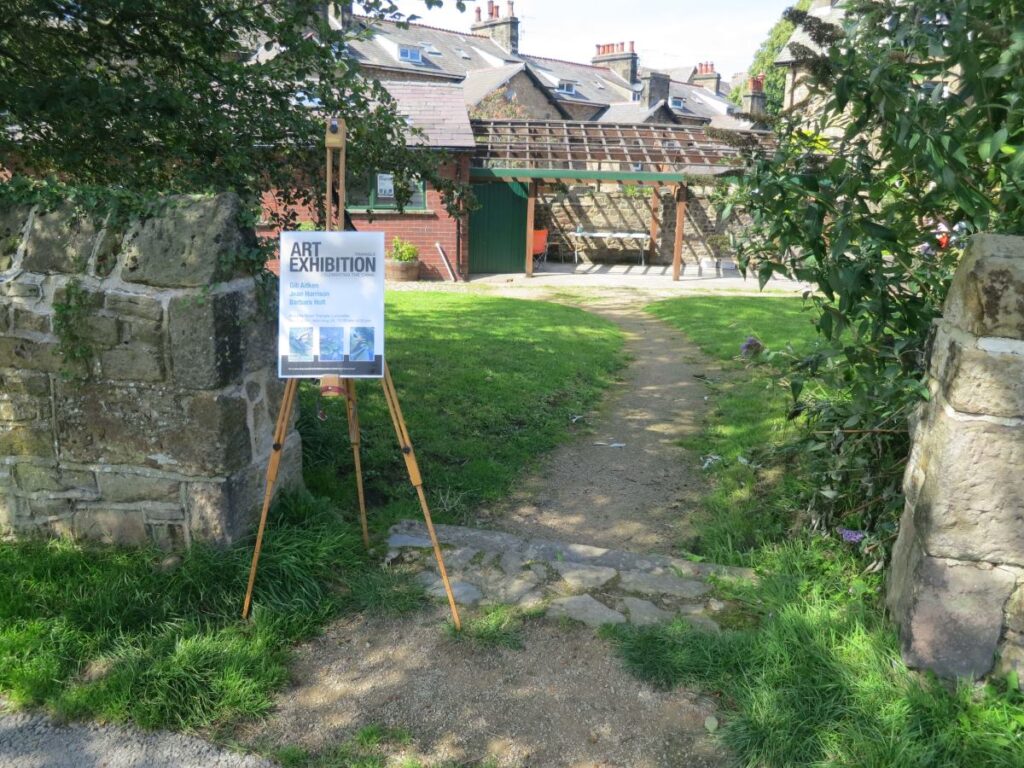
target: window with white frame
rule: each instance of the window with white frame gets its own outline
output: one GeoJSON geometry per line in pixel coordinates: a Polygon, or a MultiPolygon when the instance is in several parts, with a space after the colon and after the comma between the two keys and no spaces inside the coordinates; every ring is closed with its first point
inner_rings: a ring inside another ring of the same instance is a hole
{"type": "Polygon", "coordinates": [[[560,80],[557,86],[557,92],[568,95],[576,95],[577,93],[575,82],[567,80],[560,80]]]}
{"type": "Polygon", "coordinates": [[[400,60],[415,63],[422,63],[423,59],[423,53],[421,48],[413,46],[403,46],[405,45],[399,47],[399,56],[400,60]]]}
{"type": "Polygon", "coordinates": [[[684,109],[686,99],[681,97],[671,97],[671,108],[679,110],[684,109]]]}

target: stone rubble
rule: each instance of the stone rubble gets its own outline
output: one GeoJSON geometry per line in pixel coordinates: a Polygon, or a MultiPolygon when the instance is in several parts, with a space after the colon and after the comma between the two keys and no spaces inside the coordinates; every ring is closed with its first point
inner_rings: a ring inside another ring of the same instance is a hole
{"type": "MultiPolygon", "coordinates": [[[[727,604],[710,596],[713,588],[708,576],[750,580],[755,576],[749,569],[710,566],[660,555],[640,555],[628,552],[544,539],[532,539],[484,529],[441,525],[435,527],[444,553],[445,563],[457,603],[464,605],[510,604],[528,610],[545,611],[548,618],[565,618],[593,626],[624,623],[647,626],[681,617],[701,629],[717,633],[719,626],[713,616],[728,608],[727,604]]],[[[424,524],[406,520],[391,528],[386,564],[403,563],[420,569],[416,578],[433,598],[446,598],[424,524]]]]}

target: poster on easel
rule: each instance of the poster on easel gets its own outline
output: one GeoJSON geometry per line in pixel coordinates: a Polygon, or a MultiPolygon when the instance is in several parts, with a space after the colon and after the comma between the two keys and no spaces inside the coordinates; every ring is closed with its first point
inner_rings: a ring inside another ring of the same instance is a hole
{"type": "Polygon", "coordinates": [[[384,276],[385,242],[383,233],[295,231],[281,233],[278,365],[280,378],[318,378],[328,376],[348,378],[381,378],[384,374],[384,276]]]}

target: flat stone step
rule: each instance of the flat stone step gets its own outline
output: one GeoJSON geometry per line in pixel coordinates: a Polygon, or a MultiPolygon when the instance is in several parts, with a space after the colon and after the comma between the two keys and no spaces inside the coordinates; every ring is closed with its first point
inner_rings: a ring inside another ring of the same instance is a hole
{"type": "MultiPolygon", "coordinates": [[[[511,604],[535,611],[544,610],[548,616],[577,620],[592,626],[628,622],[638,625],[648,625],[681,617],[706,631],[718,631],[714,616],[729,607],[711,596],[714,587],[707,581],[709,576],[750,580],[756,578],[751,570],[689,561],[660,555],[646,555],[562,541],[522,537],[504,532],[439,524],[436,528],[457,602],[464,605],[511,604]]],[[[404,521],[391,528],[386,564],[403,563],[418,569],[417,579],[432,597],[444,597],[425,524],[415,521],[404,521]]]]}

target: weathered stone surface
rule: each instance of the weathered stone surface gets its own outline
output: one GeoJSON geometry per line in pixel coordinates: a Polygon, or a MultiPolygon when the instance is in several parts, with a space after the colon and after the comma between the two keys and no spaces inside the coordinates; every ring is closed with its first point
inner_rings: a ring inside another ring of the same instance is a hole
{"type": "Polygon", "coordinates": [[[100,472],[98,476],[100,494],[105,501],[112,502],[157,501],[178,501],[180,497],[180,485],[178,481],[136,474],[124,474],[112,472],[100,472]]]}
{"type": "Polygon", "coordinates": [[[561,575],[564,582],[571,589],[577,591],[583,591],[600,587],[613,579],[618,574],[614,569],[605,567],[584,565],[576,563],[569,563],[562,561],[553,561],[552,566],[561,575]]]}
{"type": "Polygon", "coordinates": [[[957,411],[968,414],[983,414],[1005,418],[1024,418],[1024,355],[1012,354],[993,354],[968,345],[963,341],[978,343],[973,336],[961,341],[951,335],[948,323],[943,323],[938,330],[932,347],[931,374],[940,384],[940,390],[949,404],[957,411]]]}
{"type": "Polygon", "coordinates": [[[670,595],[686,599],[695,599],[708,593],[711,589],[705,582],[683,579],[671,573],[654,574],[634,571],[626,571],[621,574],[620,586],[624,591],[650,595],[670,595]]]}
{"type": "Polygon", "coordinates": [[[985,234],[973,236],[965,252],[950,289],[943,317],[952,324],[976,336],[992,336],[1019,339],[1024,339],[1024,253],[1018,237],[985,234]]]}
{"type": "Polygon", "coordinates": [[[15,510],[16,498],[4,487],[0,485],[0,534],[6,534],[12,532],[15,528],[16,508],[15,510]]]}
{"type": "Polygon", "coordinates": [[[220,388],[242,372],[242,329],[239,309],[240,299],[236,293],[208,296],[200,303],[196,297],[177,297],[171,300],[168,310],[168,328],[174,381],[180,386],[195,389],[220,388]]]}
{"type": "Polygon", "coordinates": [[[157,216],[140,223],[128,234],[124,247],[125,266],[121,276],[125,281],[163,287],[201,287],[228,278],[233,271],[229,266],[237,253],[246,243],[238,222],[240,202],[234,194],[223,194],[215,197],[181,197],[172,199],[168,207],[157,216]]]}
{"type": "MultiPolygon", "coordinates": [[[[185,490],[186,507],[190,524],[190,533],[193,540],[202,540],[224,545],[230,544],[248,532],[257,517],[264,493],[265,463],[251,465],[234,474],[225,481],[188,483],[185,490]]],[[[284,447],[275,494],[286,489],[302,487],[302,466],[301,443],[298,433],[293,433],[284,447]]]]}
{"type": "Polygon", "coordinates": [[[48,423],[41,422],[32,426],[14,425],[0,425],[0,456],[31,456],[43,458],[53,458],[55,453],[52,434],[48,423]]]}
{"type": "Polygon", "coordinates": [[[21,267],[28,271],[40,273],[79,273],[84,272],[95,245],[100,227],[69,204],[49,212],[36,212],[31,225],[21,267]]]}
{"type": "Polygon", "coordinates": [[[96,480],[93,472],[72,470],[53,466],[43,466],[25,463],[15,464],[14,475],[19,489],[27,493],[46,492],[83,491],[93,495],[96,493],[96,480]]]}
{"type": "Polygon", "coordinates": [[[988,565],[927,556],[914,540],[913,532],[902,531],[894,556],[894,569],[890,576],[888,600],[894,618],[900,626],[903,658],[912,667],[929,669],[944,677],[980,677],[988,673],[992,668],[1003,625],[1003,608],[1015,584],[1015,576],[1002,569],[988,565]]]}
{"type": "MultiPolygon", "coordinates": [[[[266,406],[279,407],[283,385],[273,377],[272,311],[257,318],[254,281],[246,278],[213,285],[230,274],[238,245],[254,242],[252,232],[238,227],[239,200],[229,195],[216,198],[181,198],[178,205],[133,228],[130,239],[115,228],[100,229],[94,221],[78,218],[69,206],[47,215],[34,215],[28,210],[0,210],[0,248],[15,256],[16,277],[0,281],[0,456],[25,459],[0,465],[0,486],[4,488],[6,528],[51,535],[88,537],[121,543],[151,542],[173,549],[203,536],[225,544],[247,529],[262,496],[274,420],[266,406]],[[71,272],[83,274],[83,315],[74,328],[92,351],[86,379],[67,379],[52,326],[56,308],[68,301],[71,272]],[[191,293],[207,302],[203,311],[176,314],[175,341],[202,339],[207,348],[230,350],[214,360],[178,351],[176,380],[162,384],[172,373],[168,302],[186,293],[166,288],[202,288],[191,293]],[[252,403],[243,392],[246,382],[256,389],[252,403]]],[[[290,433],[281,486],[301,484],[301,461],[297,435],[290,433]]],[[[11,264],[10,256],[4,255],[0,271],[11,264]]]]}
{"type": "Polygon", "coordinates": [[[157,348],[141,344],[129,344],[115,347],[99,353],[100,368],[103,377],[112,381],[153,382],[162,381],[165,376],[162,352],[157,348]]]}
{"type": "Polygon", "coordinates": [[[1024,466],[1024,432],[1021,428],[976,420],[965,420],[947,412],[939,399],[924,406],[914,430],[914,444],[905,479],[905,492],[926,552],[935,557],[1024,565],[1024,472],[1008,469],[1024,466]]]}
{"type": "Polygon", "coordinates": [[[651,602],[633,597],[625,597],[623,601],[630,623],[639,626],[647,626],[666,622],[672,620],[674,614],[660,609],[651,602]]]}
{"type": "Polygon", "coordinates": [[[60,382],[57,413],[62,459],[79,462],[95,462],[174,470],[186,474],[228,475],[246,466],[251,460],[251,446],[246,417],[246,402],[243,395],[206,392],[183,394],[172,389],[130,384],[60,382]]]}
{"type": "Polygon", "coordinates": [[[619,612],[607,607],[588,594],[555,599],[551,602],[547,615],[553,618],[567,618],[584,623],[589,626],[598,627],[607,624],[618,624],[626,622],[626,618],[619,612]]]}
{"type": "Polygon", "coordinates": [[[19,422],[34,421],[44,415],[42,411],[43,405],[38,398],[16,395],[0,395],[0,421],[19,422]]]}
{"type": "Polygon", "coordinates": [[[15,368],[56,373],[60,371],[63,361],[57,350],[57,344],[13,337],[0,337],[0,368],[15,368]]]}
{"type": "Polygon", "coordinates": [[[75,512],[72,523],[72,528],[75,536],[111,544],[137,546],[145,544],[148,539],[143,512],[119,509],[90,508],[75,512]]]}
{"type": "Polygon", "coordinates": [[[13,318],[13,330],[33,333],[48,334],[51,330],[51,315],[43,313],[39,313],[20,307],[14,307],[12,312],[13,318]]]}
{"type": "Polygon", "coordinates": [[[430,539],[426,536],[418,536],[399,533],[393,533],[389,536],[388,543],[389,547],[394,548],[412,547],[419,548],[428,548],[432,546],[430,539]]]}
{"type": "Polygon", "coordinates": [[[459,548],[453,550],[445,551],[443,554],[445,562],[448,568],[454,570],[459,570],[467,567],[480,551],[472,548],[459,548]]]}
{"type": "Polygon", "coordinates": [[[24,370],[0,370],[0,392],[10,394],[19,393],[39,397],[48,397],[50,393],[50,378],[45,374],[24,370]]]}
{"type": "Polygon", "coordinates": [[[1009,631],[999,652],[999,660],[996,666],[996,673],[1004,677],[1014,672],[1018,677],[1018,687],[1024,690],[1024,667],[1024,634],[1009,631]]]}
{"type": "MultiPolygon", "coordinates": [[[[457,604],[470,606],[478,604],[483,596],[482,592],[475,586],[469,583],[460,581],[450,581],[450,584],[453,596],[457,604]]],[[[447,599],[447,594],[442,583],[439,578],[438,581],[426,590],[427,594],[433,598],[442,599],[447,599]]]]}
{"type": "Polygon", "coordinates": [[[162,320],[163,313],[163,307],[159,299],[136,293],[110,292],[105,295],[105,306],[107,310],[117,315],[127,315],[154,321],[162,320]]]}

